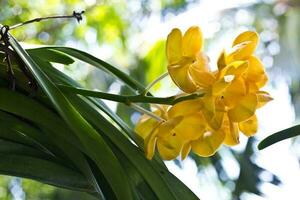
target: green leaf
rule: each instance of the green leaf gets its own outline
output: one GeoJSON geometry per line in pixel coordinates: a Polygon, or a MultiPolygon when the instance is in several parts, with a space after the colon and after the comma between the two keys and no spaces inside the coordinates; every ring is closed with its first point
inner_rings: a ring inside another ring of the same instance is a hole
{"type": "Polygon", "coordinates": [[[124,153],[111,142],[110,141],[110,146],[116,154],[119,160],[121,161],[122,165],[126,171],[133,191],[133,193],[135,196],[134,198],[137,200],[148,200],[157,199],[157,197],[153,190],[152,190],[147,182],[142,176],[137,169],[130,161],[124,153]]]}
{"type": "Polygon", "coordinates": [[[286,139],[298,136],[300,135],[300,125],[296,125],[296,126],[291,127],[278,132],[271,135],[261,141],[258,146],[258,149],[261,150],[269,146],[286,139]]]}
{"type": "MultiPolygon", "coordinates": [[[[156,155],[156,160],[148,161],[144,156],[143,152],[137,151],[133,153],[124,153],[125,158],[120,158],[120,155],[118,153],[118,159],[122,159],[124,159],[131,163],[134,158],[138,155],[139,159],[136,159],[135,164],[131,164],[132,168],[136,170],[138,169],[138,173],[139,175],[141,170],[143,173],[143,177],[148,173],[148,178],[153,176],[150,174],[154,174],[154,177],[158,177],[156,182],[152,180],[152,188],[156,184],[157,191],[162,189],[158,186],[161,184],[166,184],[166,191],[172,191],[170,194],[173,196],[167,199],[198,199],[186,186],[173,175],[168,171],[161,161],[156,155]],[[132,157],[131,160],[128,159],[128,156],[132,157]],[[140,159],[145,161],[141,162],[140,163],[140,159]],[[136,165],[137,167],[133,167],[136,165]]],[[[94,118],[97,125],[93,125],[98,127],[102,130],[104,130],[102,134],[109,135],[111,137],[108,136],[114,145],[116,143],[114,140],[127,140],[125,143],[130,144],[131,148],[137,148],[131,144],[119,131],[115,131],[116,129],[115,127],[111,127],[111,124],[104,118],[100,115],[101,116],[91,116],[86,118],[94,118]],[[100,128],[104,126],[100,123],[104,121],[107,123],[106,128],[100,128]],[[110,138],[114,135],[115,139],[113,140],[110,138]]],[[[42,65],[42,69],[50,75],[51,73],[51,78],[56,82],[65,84],[73,86],[78,86],[78,84],[68,77],[62,73],[51,67],[51,65],[46,66],[42,65]]],[[[92,98],[86,98],[90,100],[94,106],[91,106],[94,113],[97,109],[100,109],[106,113],[114,120],[116,115],[101,103],[101,100],[95,100],[92,98]]],[[[127,134],[133,135],[132,130],[127,127],[121,119],[119,119],[118,125],[124,130],[128,132],[127,134]]],[[[81,108],[84,110],[91,110],[91,108],[81,108]]],[[[138,188],[138,190],[142,191],[144,189],[138,188]]],[[[123,152],[120,148],[119,152],[123,152]]],[[[123,163],[122,161],[122,166],[125,167],[123,163]]],[[[165,196],[161,199],[166,199],[165,196]]],[[[129,147],[123,147],[124,149],[129,147]]],[[[79,99],[78,101],[82,103],[79,99]]],[[[117,147],[118,149],[121,147],[117,147]]],[[[119,146],[120,144],[116,145],[119,146]]],[[[86,115],[89,116],[89,114],[86,115]]],[[[149,182],[149,180],[146,181],[149,182]]]]}
{"type": "Polygon", "coordinates": [[[32,57],[36,56],[41,59],[45,61],[57,63],[68,65],[73,63],[74,61],[72,58],[63,53],[52,49],[42,48],[37,48],[33,49],[28,49],[26,50],[28,54],[32,57]]]}
{"type": "MultiPolygon", "coordinates": [[[[1,137],[0,142],[0,153],[9,154],[13,154],[31,156],[37,158],[54,161],[55,160],[54,157],[39,150],[29,146],[14,142],[4,139],[0,136],[1,137]]],[[[2,128],[1,132],[5,132],[4,131],[10,134],[14,134],[14,131],[7,129],[4,130],[2,129],[6,127],[0,126],[1,130],[2,128]]]]}
{"type": "Polygon", "coordinates": [[[39,181],[52,185],[69,189],[88,192],[90,193],[94,193],[93,186],[89,184],[83,176],[79,173],[70,169],[46,160],[41,159],[28,156],[21,155],[7,154],[0,153],[0,173],[7,175],[16,176],[33,179],[39,181]]]}
{"type": "Polygon", "coordinates": [[[54,106],[58,112],[64,120],[73,131],[76,135],[72,136],[75,138],[78,138],[83,147],[83,149],[88,156],[92,159],[99,168],[104,175],[106,179],[109,183],[117,198],[118,199],[131,199],[131,191],[127,183],[126,176],[120,164],[117,159],[113,153],[99,134],[93,128],[76,110],[63,94],[55,85],[49,78],[39,67],[13,37],[10,35],[9,43],[13,48],[31,72],[36,79],[40,86],[51,101],[54,106]]]}
{"type": "Polygon", "coordinates": [[[191,200],[194,199],[198,199],[187,187],[171,174],[168,170],[155,160],[149,161],[145,158],[144,153],[137,148],[116,129],[110,122],[97,112],[93,105],[87,101],[83,101],[78,99],[78,97],[69,95],[68,97],[73,104],[93,125],[99,129],[120,149],[131,163],[138,171],[141,175],[146,181],[155,193],[159,199],[167,200],[168,199],[187,199],[191,200]]]}
{"type": "MultiPolygon", "coordinates": [[[[47,138],[47,135],[41,130],[37,128],[37,124],[32,124],[31,125],[29,121],[22,121],[21,119],[0,110],[0,126],[1,128],[0,133],[0,137],[13,141],[31,146],[39,149],[48,153],[56,155],[56,157],[66,160],[66,157],[65,157],[63,152],[59,150],[59,149],[53,142],[53,138],[47,138]],[[4,132],[5,128],[8,128],[14,131],[14,133],[10,133],[4,132]]],[[[10,109],[5,109],[8,110],[10,109]]]]}
{"type": "Polygon", "coordinates": [[[146,70],[146,74],[147,82],[150,83],[166,71],[167,62],[165,52],[166,52],[165,47],[165,41],[161,40],[160,40],[153,45],[147,54],[144,59],[146,64],[147,64],[146,70]]]}
{"type": "Polygon", "coordinates": [[[133,89],[141,92],[144,91],[144,86],[140,84],[140,83],[133,79],[128,75],[117,68],[104,61],[93,56],[87,53],[73,48],[63,47],[55,47],[48,46],[50,47],[43,47],[41,48],[52,49],[65,53],[82,61],[90,64],[93,66],[103,70],[112,74],[122,81],[126,84],[133,89]]]}
{"type": "MultiPolygon", "coordinates": [[[[192,199],[198,199],[184,184],[173,175],[169,172],[159,157],[156,155],[154,160],[150,162],[150,161],[146,160],[142,152],[137,152],[132,154],[133,157],[136,157],[137,154],[141,154],[142,159],[148,164],[146,165],[151,165],[154,169],[154,173],[158,174],[161,180],[159,181],[164,181],[173,191],[176,195],[178,199],[185,199],[183,198],[192,199]]],[[[113,120],[120,126],[120,128],[126,132],[128,136],[134,137],[135,134],[133,132],[119,117],[108,108],[105,105],[100,99],[86,98],[94,104],[97,108],[92,109],[88,107],[81,109],[87,112],[89,109],[92,113],[99,109],[106,113],[113,120]]],[[[61,83],[76,87],[79,85],[60,71],[54,72],[57,69],[53,68],[48,68],[42,68],[49,73],[54,73],[56,74],[55,78],[55,82],[61,83]]],[[[92,117],[90,114],[86,114],[87,118],[91,117],[95,120],[95,126],[103,127],[101,123],[110,123],[105,120],[102,116],[100,117],[98,113],[97,116],[92,117]]],[[[104,130],[110,130],[108,131],[104,131],[104,134],[108,133],[111,137],[111,131],[115,129],[109,124],[110,128],[104,130]]],[[[120,134],[122,133],[116,133],[116,140],[125,140],[120,134]]],[[[136,161],[142,170],[143,166],[139,161],[136,161]]],[[[142,147],[140,140],[139,142],[140,146],[142,147]]],[[[71,97],[75,99],[75,96],[71,97]]],[[[138,141],[135,138],[134,141],[138,141]]],[[[128,156],[126,153],[126,157],[128,156]]]]}
{"type": "MultiPolygon", "coordinates": [[[[42,135],[28,126],[24,128],[25,124],[15,118],[9,121],[9,123],[13,121],[18,125],[17,130],[39,142],[58,157],[61,157],[62,161],[61,163],[65,166],[70,166],[74,163],[86,176],[91,184],[93,183],[98,192],[98,198],[104,199],[101,191],[97,185],[96,180],[82,152],[79,151],[75,148],[81,147],[73,137],[70,137],[70,131],[59,116],[57,116],[44,106],[28,97],[25,97],[15,92],[6,89],[1,93],[2,97],[0,101],[2,100],[0,107],[6,111],[11,112],[24,118],[34,122],[44,129],[44,131],[38,130],[43,133],[42,135]],[[47,128],[54,131],[45,131],[47,128]],[[69,144],[75,144],[75,147],[69,144]]],[[[32,93],[26,82],[26,79],[17,66],[14,70],[17,80],[17,87],[32,93]]],[[[49,99],[46,99],[43,93],[39,91],[35,95],[41,102],[45,103],[47,107],[51,106],[49,103],[49,99]]],[[[13,118],[12,115],[8,116],[3,116],[7,121],[8,117],[13,118]]],[[[4,68],[0,68],[0,72],[2,72],[4,68]]],[[[4,72],[4,77],[6,77],[6,73],[4,72]]]]}
{"type": "MultiPolygon", "coordinates": [[[[43,137],[48,139],[46,140],[50,142],[52,141],[57,148],[57,150],[51,153],[58,152],[57,156],[64,158],[66,163],[63,164],[66,166],[70,166],[70,161],[78,167],[87,178],[90,182],[95,184],[95,188],[98,192],[100,196],[102,192],[96,187],[98,187],[92,172],[82,152],[79,151],[76,147],[81,148],[81,145],[79,145],[78,141],[73,139],[70,131],[63,122],[62,119],[47,108],[41,104],[33,100],[33,99],[7,89],[0,88],[0,109],[5,111],[16,115],[28,120],[36,125],[38,125],[44,134],[43,137]],[[63,153],[59,153],[60,150],[63,153]],[[66,159],[64,155],[66,155],[66,159]],[[71,145],[74,144],[75,146],[71,145]]],[[[29,133],[30,137],[35,132],[25,130],[24,129],[24,134],[29,133]]],[[[41,142],[42,145],[46,146],[46,143],[41,142]]]]}

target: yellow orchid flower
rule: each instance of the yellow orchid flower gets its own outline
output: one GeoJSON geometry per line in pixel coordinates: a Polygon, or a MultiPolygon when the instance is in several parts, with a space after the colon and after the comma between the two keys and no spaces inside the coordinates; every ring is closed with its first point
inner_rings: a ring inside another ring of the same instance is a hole
{"type": "Polygon", "coordinates": [[[255,114],[256,109],[260,108],[273,99],[270,94],[264,91],[257,91],[259,92],[249,94],[242,98],[240,102],[234,107],[226,112],[224,116],[222,127],[225,131],[225,137],[224,144],[231,146],[235,145],[239,143],[239,132],[241,132],[248,137],[253,136],[257,132],[258,124],[257,118],[255,114]]]}
{"type": "Polygon", "coordinates": [[[257,129],[257,119],[255,115],[256,109],[262,106],[272,99],[268,93],[260,91],[259,90],[267,81],[267,76],[263,67],[259,59],[252,55],[257,45],[258,39],[258,35],[254,32],[247,31],[239,35],[235,40],[233,44],[234,51],[227,56],[223,50],[218,60],[218,71],[211,73],[212,77],[214,76],[214,80],[211,78],[207,78],[207,74],[199,73],[197,75],[199,80],[206,81],[206,94],[202,99],[202,112],[209,126],[215,131],[223,130],[225,133],[224,143],[231,146],[239,143],[239,131],[243,132],[246,136],[250,136],[256,133],[257,129]]]}
{"type": "Polygon", "coordinates": [[[248,31],[241,33],[234,41],[230,52],[223,51],[219,57],[217,62],[218,70],[214,71],[210,70],[208,64],[208,57],[201,51],[203,43],[203,39],[201,31],[199,27],[193,26],[186,31],[183,36],[179,29],[173,29],[168,36],[166,48],[166,53],[168,61],[168,71],[175,84],[184,92],[189,93],[200,91],[205,93],[205,95],[196,99],[182,101],[172,106],[157,106],[158,109],[152,113],[162,118],[161,122],[144,114],[137,124],[135,130],[144,140],[146,158],[151,159],[157,149],[161,157],[165,160],[170,160],[174,159],[180,155],[182,159],[186,158],[190,151],[204,157],[213,155],[222,144],[232,146],[239,143],[239,133],[241,132],[248,137],[253,135],[257,132],[258,124],[257,118],[255,114],[256,110],[264,105],[272,99],[269,93],[260,90],[266,83],[268,79],[264,68],[260,60],[253,55],[259,40],[257,32],[248,31]]]}
{"type": "Polygon", "coordinates": [[[173,110],[169,113],[166,109],[162,109],[152,112],[161,117],[165,117],[164,120],[166,121],[158,121],[146,115],[143,115],[137,124],[135,130],[144,140],[144,147],[147,159],[152,159],[156,148],[161,156],[165,160],[171,160],[176,158],[180,154],[183,149],[183,146],[190,141],[198,139],[204,132],[206,128],[206,123],[204,119],[202,120],[203,117],[201,113],[195,113],[188,115],[184,115],[172,114],[173,110]]]}
{"type": "MultiPolygon", "coordinates": [[[[159,121],[146,114],[144,114],[144,116],[143,114],[136,125],[135,130],[135,131],[144,141],[145,153],[147,158],[149,159],[153,158],[156,139],[156,135],[158,127],[162,124],[163,121],[159,121]],[[148,144],[150,143],[151,145],[148,144]]],[[[158,106],[157,109],[153,113],[164,120],[166,120],[166,107],[162,107],[158,106]]]]}
{"type": "Polygon", "coordinates": [[[248,67],[246,71],[243,75],[243,77],[246,81],[247,89],[254,92],[258,90],[265,85],[268,79],[264,68],[260,60],[256,57],[253,54],[257,46],[259,41],[259,37],[257,33],[252,31],[245,31],[235,38],[231,49],[229,53],[222,52],[218,60],[218,69],[221,70],[226,66],[234,62],[239,61],[248,61],[248,67]]]}
{"type": "Polygon", "coordinates": [[[184,138],[185,142],[182,148],[181,155],[182,160],[185,159],[191,150],[198,155],[205,157],[213,155],[216,151],[221,145],[225,137],[225,132],[217,127],[218,130],[211,128],[215,122],[219,126],[221,126],[224,111],[217,111],[218,114],[214,115],[214,117],[210,118],[211,121],[207,121],[207,118],[204,113],[205,109],[205,103],[210,102],[203,99],[195,99],[193,100],[189,100],[177,103],[169,109],[168,114],[169,117],[174,117],[183,116],[183,120],[179,126],[174,129],[179,132],[184,134],[184,138]],[[196,135],[192,133],[197,133],[196,135]]]}
{"type": "Polygon", "coordinates": [[[172,79],[177,86],[183,91],[189,93],[196,91],[197,87],[191,75],[191,71],[196,70],[205,72],[208,71],[208,58],[201,51],[203,44],[203,37],[200,28],[196,26],[192,26],[187,30],[183,36],[180,30],[176,28],[172,30],[167,39],[166,48],[166,52],[168,63],[168,71],[172,79]]]}

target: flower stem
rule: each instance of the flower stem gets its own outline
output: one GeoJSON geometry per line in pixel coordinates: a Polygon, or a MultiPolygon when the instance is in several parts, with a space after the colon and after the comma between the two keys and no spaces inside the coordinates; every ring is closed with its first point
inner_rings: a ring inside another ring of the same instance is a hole
{"type": "Polygon", "coordinates": [[[67,92],[75,94],[81,94],[79,95],[94,97],[123,103],[129,105],[132,103],[151,103],[158,104],[173,105],[179,102],[186,100],[198,98],[203,96],[205,94],[203,93],[195,93],[179,97],[175,96],[163,97],[158,97],[139,95],[124,95],[112,94],[98,91],[86,90],[86,89],[69,86],[59,84],[57,85],[63,92],[67,92]]]}
{"type": "Polygon", "coordinates": [[[160,122],[166,121],[160,117],[149,111],[134,103],[131,103],[128,105],[134,109],[139,112],[147,115],[160,122]]]}
{"type": "Polygon", "coordinates": [[[151,88],[157,83],[163,79],[170,74],[167,72],[164,73],[159,76],[159,77],[154,80],[147,86],[142,94],[145,95],[146,95],[151,88]]]}

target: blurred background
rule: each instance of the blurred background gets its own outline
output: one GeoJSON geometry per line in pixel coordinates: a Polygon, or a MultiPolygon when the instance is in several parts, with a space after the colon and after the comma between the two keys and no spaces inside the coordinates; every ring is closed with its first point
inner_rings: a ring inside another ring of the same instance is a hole
{"type": "MultiPolygon", "coordinates": [[[[287,140],[261,151],[257,149],[257,143],[268,135],[297,123],[300,113],[300,0],[146,0],[114,0],[110,1],[84,0],[38,0],[0,0],[0,23],[11,25],[37,17],[53,15],[71,14],[74,10],[78,11],[85,10],[84,20],[79,24],[74,20],[56,20],[39,23],[34,23],[12,31],[17,39],[29,45],[64,45],[84,50],[120,68],[145,85],[166,71],[165,42],[167,34],[175,27],[181,28],[184,32],[190,25],[197,25],[201,27],[205,38],[205,51],[209,55],[212,69],[216,68],[215,61],[222,49],[230,46],[235,36],[245,30],[256,30],[260,35],[261,41],[256,53],[262,60],[269,75],[269,82],[265,89],[270,92],[274,100],[258,111],[258,115],[260,124],[259,131],[255,137],[248,139],[242,136],[240,145],[234,148],[222,147],[215,156],[208,158],[202,158],[192,154],[184,161],[178,160],[165,162],[169,169],[203,200],[224,200],[239,199],[243,200],[282,199],[297,200],[300,196],[299,186],[300,182],[300,139],[287,140]]],[[[0,176],[0,200],[93,200],[88,195],[61,189],[33,181],[14,177],[0,176]]],[[[114,93],[128,94],[130,91],[112,77],[83,63],[78,62],[71,66],[55,66],[75,79],[87,88],[114,93]]],[[[140,115],[125,106],[106,101],[109,106],[113,110],[133,128],[140,115]]],[[[167,77],[152,89],[153,94],[160,96],[174,95],[179,91],[167,77]]]]}

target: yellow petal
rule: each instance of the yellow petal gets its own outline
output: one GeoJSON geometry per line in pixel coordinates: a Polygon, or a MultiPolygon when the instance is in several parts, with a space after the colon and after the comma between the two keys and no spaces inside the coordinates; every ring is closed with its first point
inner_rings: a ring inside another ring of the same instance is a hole
{"type": "Polygon", "coordinates": [[[257,46],[259,38],[257,32],[247,31],[241,34],[234,40],[232,49],[230,53],[228,53],[228,55],[226,59],[226,62],[229,63],[236,60],[244,60],[246,59],[253,54],[257,46]]]}
{"type": "Polygon", "coordinates": [[[218,96],[222,94],[223,91],[224,93],[224,91],[230,84],[230,82],[225,81],[225,79],[223,78],[215,82],[212,86],[212,95],[214,96],[218,96]]]}
{"type": "Polygon", "coordinates": [[[210,71],[209,64],[209,58],[205,53],[201,52],[200,52],[196,54],[196,59],[193,63],[192,66],[197,69],[199,70],[206,71],[210,71]]]}
{"type": "MultiPolygon", "coordinates": [[[[136,125],[135,130],[135,132],[145,140],[145,139],[152,131],[158,124],[159,122],[155,119],[152,118],[147,115],[143,115],[140,119],[136,125]]],[[[160,116],[161,111],[157,110],[153,113],[159,116],[160,116]]]]}
{"type": "Polygon", "coordinates": [[[245,75],[248,82],[251,82],[257,85],[258,88],[260,88],[264,86],[267,83],[268,79],[268,78],[264,69],[264,67],[263,65],[257,57],[253,56],[252,56],[248,58],[249,66],[246,74],[245,75]]]}
{"type": "Polygon", "coordinates": [[[214,97],[212,98],[203,98],[204,103],[204,107],[202,110],[203,115],[211,129],[215,130],[215,131],[219,129],[221,127],[225,110],[225,106],[223,100],[219,98],[214,97]]]}
{"type": "Polygon", "coordinates": [[[182,44],[183,42],[183,48],[182,46],[183,51],[183,55],[188,57],[192,57],[199,53],[202,47],[203,43],[203,38],[202,33],[199,27],[195,26],[192,26],[186,31],[183,37],[182,44]]]}
{"type": "Polygon", "coordinates": [[[244,97],[239,101],[237,105],[228,111],[228,116],[231,121],[236,122],[240,122],[244,121],[248,119],[253,115],[254,115],[257,105],[257,98],[256,94],[248,94],[248,95],[244,97]]]}
{"type": "Polygon", "coordinates": [[[191,143],[187,142],[189,143],[184,144],[181,152],[181,159],[184,160],[188,155],[191,150],[191,143]]]}
{"type": "Polygon", "coordinates": [[[206,93],[201,99],[202,101],[203,109],[207,110],[207,111],[213,115],[215,112],[215,107],[216,97],[211,95],[212,94],[206,93]]]}
{"type": "Polygon", "coordinates": [[[178,149],[165,145],[163,144],[165,143],[159,142],[157,144],[157,148],[160,155],[163,160],[172,160],[176,158],[180,153],[180,149],[178,149]]]}
{"type": "Polygon", "coordinates": [[[221,127],[223,120],[224,112],[222,111],[216,111],[213,117],[209,120],[208,121],[209,124],[212,129],[217,130],[221,127]]]}
{"type": "Polygon", "coordinates": [[[258,103],[257,108],[259,108],[263,106],[270,101],[274,99],[270,96],[270,94],[264,91],[259,91],[255,94],[257,95],[258,103]]]}
{"type": "Polygon", "coordinates": [[[201,98],[203,107],[202,111],[203,115],[207,121],[211,121],[209,120],[212,119],[214,115],[216,110],[215,106],[215,102],[216,98],[215,97],[210,95],[211,94],[206,94],[205,96],[201,98]]]}
{"type": "Polygon", "coordinates": [[[207,127],[206,121],[205,120],[201,112],[200,112],[189,115],[185,116],[184,116],[181,122],[177,124],[173,131],[174,131],[174,133],[180,137],[182,141],[189,141],[197,139],[204,133],[207,127]]]}
{"type": "Polygon", "coordinates": [[[190,75],[189,72],[190,63],[187,62],[187,63],[183,65],[173,66],[168,66],[168,71],[173,81],[181,90],[185,92],[190,93],[194,92],[196,89],[196,88],[195,84],[190,75]]]}
{"type": "Polygon", "coordinates": [[[202,109],[202,101],[198,99],[194,99],[192,100],[188,100],[177,103],[171,107],[168,111],[168,116],[169,118],[173,118],[179,116],[183,116],[198,112],[202,109]]]}
{"type": "Polygon", "coordinates": [[[226,65],[226,58],[225,51],[223,50],[219,57],[217,61],[218,70],[221,71],[225,66],[226,68],[227,63],[226,65]]]}
{"type": "Polygon", "coordinates": [[[259,91],[259,88],[256,83],[247,81],[246,82],[247,93],[255,93],[259,91]]]}
{"type": "Polygon", "coordinates": [[[243,74],[248,69],[249,65],[248,61],[235,61],[231,63],[225,68],[224,67],[224,71],[226,70],[225,76],[226,75],[235,75],[233,76],[237,77],[243,74]]]}
{"type": "Polygon", "coordinates": [[[158,138],[157,143],[157,148],[159,153],[164,160],[171,160],[176,158],[180,153],[182,149],[183,145],[183,141],[181,141],[179,137],[175,134],[176,135],[172,134],[168,136],[170,137],[162,138],[158,138]]]}
{"type": "MultiPolygon", "coordinates": [[[[234,46],[247,41],[253,42],[256,46],[259,40],[259,37],[257,33],[253,31],[246,31],[242,33],[237,36],[234,41],[232,46],[234,46]]],[[[253,51],[254,52],[255,48],[253,51]]]]}
{"type": "Polygon", "coordinates": [[[228,146],[234,146],[240,143],[239,138],[238,125],[237,123],[233,123],[235,124],[231,127],[234,129],[230,132],[229,131],[227,135],[226,133],[226,136],[224,140],[224,144],[228,146]]]}
{"type": "Polygon", "coordinates": [[[156,141],[157,139],[158,129],[160,125],[161,124],[158,124],[145,139],[144,143],[144,147],[146,156],[147,159],[151,160],[154,155],[155,151],[156,141]]]}
{"type": "Polygon", "coordinates": [[[248,65],[247,61],[236,61],[232,62],[219,71],[217,75],[217,78],[220,79],[227,75],[236,75],[236,76],[241,74],[248,68],[247,64],[248,65]]]}
{"type": "Polygon", "coordinates": [[[192,143],[192,148],[193,152],[194,152],[200,156],[207,157],[212,155],[215,153],[222,143],[224,141],[225,135],[223,131],[212,131],[214,132],[209,131],[209,132],[204,133],[202,137],[199,139],[193,142],[192,143]]]}
{"type": "Polygon", "coordinates": [[[234,107],[239,102],[242,97],[246,95],[246,87],[244,79],[240,78],[235,78],[231,83],[226,89],[224,93],[223,94],[223,99],[225,103],[225,105],[229,107],[230,108],[234,107]]]}
{"type": "Polygon", "coordinates": [[[239,123],[239,127],[240,131],[244,133],[244,135],[248,136],[249,137],[254,135],[257,131],[258,127],[258,123],[256,115],[254,115],[247,120],[239,123]]]}
{"type": "Polygon", "coordinates": [[[171,31],[167,38],[166,49],[166,53],[169,65],[175,64],[175,63],[179,62],[182,57],[182,34],[180,30],[176,28],[171,31]]]}
{"type": "MultiPolygon", "coordinates": [[[[176,143],[180,142],[179,137],[174,134],[173,130],[176,125],[180,124],[180,121],[184,118],[180,117],[176,117],[178,118],[171,119],[164,122],[160,122],[157,127],[156,126],[145,140],[145,149],[146,157],[151,160],[155,152],[155,147],[159,148],[161,149],[158,149],[160,154],[163,153],[162,157],[167,160],[168,156],[167,155],[174,154],[172,148],[177,148],[178,144],[176,143]]],[[[179,154],[178,152],[177,155],[179,154]]]]}
{"type": "Polygon", "coordinates": [[[189,70],[191,76],[194,81],[199,88],[207,88],[212,85],[215,81],[215,77],[214,77],[213,73],[207,71],[196,69],[198,68],[192,67],[189,70]]]}
{"type": "Polygon", "coordinates": [[[168,120],[164,122],[161,122],[161,124],[158,129],[158,134],[157,132],[158,137],[162,138],[171,137],[169,136],[173,135],[174,131],[173,131],[175,127],[179,125],[182,121],[183,120],[183,116],[179,116],[168,120]]]}
{"type": "Polygon", "coordinates": [[[225,115],[223,124],[222,128],[225,133],[225,135],[224,144],[229,146],[233,146],[239,144],[239,134],[238,123],[237,123],[230,121],[227,115],[225,115]]]}

